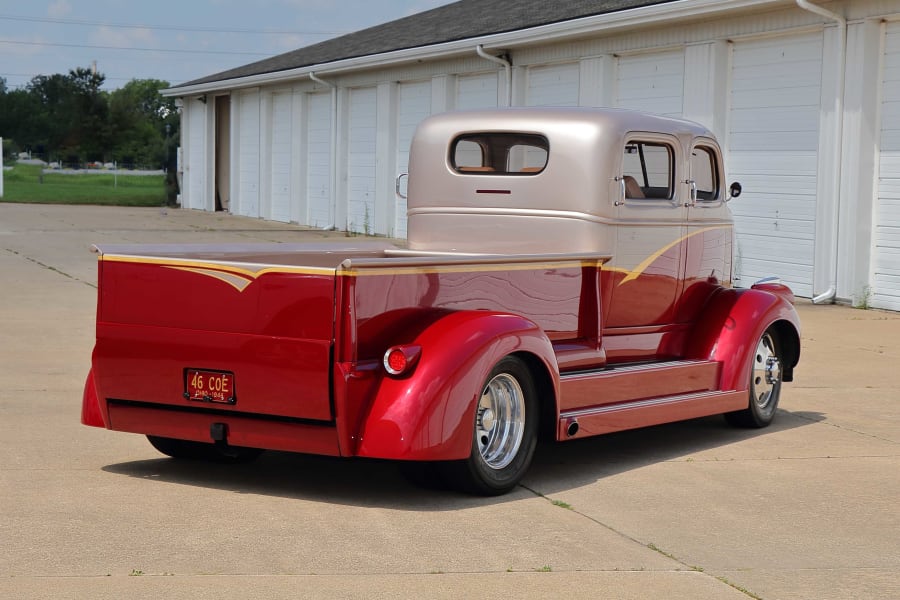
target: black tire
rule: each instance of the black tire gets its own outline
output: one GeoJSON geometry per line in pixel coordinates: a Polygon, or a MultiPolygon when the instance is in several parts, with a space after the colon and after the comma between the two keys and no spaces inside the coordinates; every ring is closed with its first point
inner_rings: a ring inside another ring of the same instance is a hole
{"type": "Polygon", "coordinates": [[[471,453],[468,459],[443,464],[444,477],[458,489],[473,494],[489,496],[504,494],[516,486],[529,468],[536,447],[539,416],[538,398],[533,378],[526,364],[516,357],[508,356],[497,363],[486,379],[475,412],[471,453]]]}
{"type": "Polygon", "coordinates": [[[748,396],[748,405],[745,409],[724,414],[730,424],[738,427],[761,428],[768,426],[773,421],[776,414],[781,391],[783,370],[783,355],[777,332],[774,328],[769,328],[758,341],[750,366],[748,396]]]}
{"type": "Polygon", "coordinates": [[[225,451],[213,444],[148,435],[147,439],[156,450],[172,458],[190,460],[200,460],[223,463],[242,463],[254,461],[263,451],[261,449],[229,446],[225,451]]]}

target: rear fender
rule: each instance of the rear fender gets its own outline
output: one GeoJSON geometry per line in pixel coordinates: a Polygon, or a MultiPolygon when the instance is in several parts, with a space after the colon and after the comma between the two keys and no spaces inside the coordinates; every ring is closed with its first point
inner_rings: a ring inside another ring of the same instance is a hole
{"type": "Polygon", "coordinates": [[[487,376],[496,363],[507,355],[520,354],[532,364],[541,364],[553,382],[554,394],[558,389],[559,375],[551,343],[542,330],[531,321],[520,316],[486,311],[462,311],[448,314],[424,330],[413,343],[422,348],[421,356],[413,372],[404,378],[383,377],[375,394],[371,407],[362,424],[357,454],[368,457],[407,460],[454,460],[469,457],[471,448],[476,401],[487,376]]]}
{"type": "Polygon", "coordinates": [[[774,326],[778,333],[784,358],[783,379],[790,382],[793,378],[793,370],[799,361],[800,347],[800,328],[798,314],[786,295],[762,289],[723,289],[709,301],[692,333],[687,353],[689,358],[719,361],[722,365],[720,380],[720,390],[743,390],[748,388],[750,363],[759,339],[768,328],[774,326]]]}

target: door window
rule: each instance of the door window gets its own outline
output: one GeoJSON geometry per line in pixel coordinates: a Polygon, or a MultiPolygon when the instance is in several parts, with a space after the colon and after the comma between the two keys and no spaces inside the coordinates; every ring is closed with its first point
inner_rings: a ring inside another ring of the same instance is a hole
{"type": "Polygon", "coordinates": [[[696,201],[713,201],[719,199],[720,179],[716,154],[711,148],[699,146],[694,148],[691,153],[691,175],[696,191],[696,201]]]}
{"type": "Polygon", "coordinates": [[[625,185],[625,198],[630,200],[643,199],[658,199],[671,200],[674,196],[674,150],[669,144],[656,142],[630,141],[625,145],[623,163],[623,178],[625,185]]]}

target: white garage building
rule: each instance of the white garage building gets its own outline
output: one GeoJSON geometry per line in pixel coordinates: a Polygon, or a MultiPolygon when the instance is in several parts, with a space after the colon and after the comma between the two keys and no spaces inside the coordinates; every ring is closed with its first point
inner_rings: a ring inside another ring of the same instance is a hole
{"type": "Polygon", "coordinates": [[[728,154],[729,179],[742,182],[745,193],[731,204],[737,220],[737,269],[740,286],[777,274],[801,296],[844,300],[900,311],[900,3],[896,0],[843,0],[811,2],[804,0],[586,0],[575,2],[464,0],[442,7],[171,88],[165,94],[182,98],[182,206],[302,224],[403,237],[405,233],[405,205],[395,191],[395,176],[407,169],[410,135],[426,115],[447,110],[503,106],[618,106],[689,118],[709,126],[721,140],[728,154]]]}

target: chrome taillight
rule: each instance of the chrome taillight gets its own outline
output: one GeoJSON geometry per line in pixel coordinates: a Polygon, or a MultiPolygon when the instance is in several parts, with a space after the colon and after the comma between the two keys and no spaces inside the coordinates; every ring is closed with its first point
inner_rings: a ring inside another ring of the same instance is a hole
{"type": "Polygon", "coordinates": [[[398,345],[390,348],[384,353],[383,364],[386,372],[390,375],[396,377],[400,377],[411,373],[419,359],[422,350],[420,346],[414,345],[398,345]]]}

